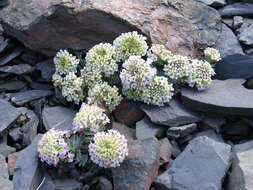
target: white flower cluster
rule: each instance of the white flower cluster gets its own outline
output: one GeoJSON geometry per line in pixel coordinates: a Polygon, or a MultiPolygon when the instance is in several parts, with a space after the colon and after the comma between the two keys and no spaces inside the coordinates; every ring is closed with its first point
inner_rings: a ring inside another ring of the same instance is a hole
{"type": "Polygon", "coordinates": [[[212,67],[209,62],[200,60],[192,60],[191,68],[192,66],[191,72],[188,79],[189,86],[194,87],[192,86],[196,86],[198,90],[203,90],[208,87],[211,83],[212,82],[212,78],[211,77],[216,74],[215,73],[212,67]]]}
{"type": "Polygon", "coordinates": [[[147,88],[143,90],[142,95],[142,101],[145,103],[160,106],[162,106],[170,101],[173,95],[173,91],[174,91],[173,85],[168,83],[168,79],[165,77],[160,76],[156,76],[152,82],[152,83],[149,84],[147,88]]]}
{"type": "Polygon", "coordinates": [[[38,146],[38,150],[39,158],[40,158],[42,162],[46,162],[49,165],[57,166],[60,163],[73,162],[74,156],[74,154],[73,154],[69,151],[67,143],[66,143],[64,138],[68,136],[68,132],[64,131],[58,131],[54,129],[52,129],[45,133],[40,141],[39,140],[38,146]]]}
{"type": "Polygon", "coordinates": [[[187,57],[178,55],[175,55],[171,57],[164,66],[164,74],[170,78],[175,80],[179,80],[181,82],[185,82],[191,71],[191,68],[190,61],[187,57]]]}
{"type": "Polygon", "coordinates": [[[206,60],[211,63],[213,62],[217,62],[221,60],[220,54],[218,50],[217,49],[208,47],[208,49],[207,47],[204,51],[204,55],[206,60]]]}
{"type": "Polygon", "coordinates": [[[159,65],[162,65],[166,63],[168,59],[169,60],[173,55],[172,52],[167,49],[164,45],[158,44],[153,44],[149,50],[147,54],[150,59],[155,63],[159,65]]]}
{"type": "Polygon", "coordinates": [[[121,34],[121,35],[114,40],[113,44],[115,48],[116,51],[117,61],[125,61],[131,56],[142,56],[146,55],[148,48],[148,46],[146,42],[146,37],[142,36],[144,35],[138,34],[135,30],[134,32],[130,32],[121,34]]]}
{"type": "Polygon", "coordinates": [[[86,87],[90,88],[94,86],[99,83],[102,83],[102,76],[100,72],[100,71],[97,70],[92,68],[91,66],[87,67],[88,66],[84,67],[81,71],[81,77],[83,80],[83,85],[86,87]]]}
{"type": "Polygon", "coordinates": [[[73,123],[73,126],[74,132],[81,132],[90,131],[95,133],[101,130],[103,130],[106,125],[106,124],[110,123],[110,121],[106,114],[104,112],[106,111],[94,105],[90,105],[83,103],[79,111],[75,116],[73,123]]]}
{"type": "Polygon", "coordinates": [[[77,65],[79,64],[80,60],[76,58],[76,57],[72,55],[66,50],[60,50],[56,55],[54,58],[54,62],[56,70],[56,72],[62,75],[67,74],[70,72],[76,72],[77,65]]]}
{"type": "Polygon", "coordinates": [[[118,88],[115,86],[111,87],[108,83],[104,82],[100,84],[98,84],[93,88],[89,90],[89,98],[93,101],[99,102],[106,106],[110,111],[113,111],[120,103],[122,99],[123,99],[119,93],[118,88]]]}
{"type": "Polygon", "coordinates": [[[91,49],[88,52],[85,59],[86,59],[86,63],[87,67],[92,67],[94,71],[98,71],[97,70],[104,74],[107,78],[108,77],[112,75],[117,71],[118,71],[118,65],[116,61],[116,54],[115,49],[111,44],[107,43],[101,43],[97,45],[96,45],[91,49]]]}
{"type": "Polygon", "coordinates": [[[72,72],[67,75],[66,76],[63,80],[62,85],[62,94],[67,100],[71,102],[72,101],[76,103],[77,104],[83,100],[84,98],[84,91],[82,85],[83,85],[83,81],[81,77],[77,77],[75,74],[75,73],[72,72]]]}
{"type": "Polygon", "coordinates": [[[128,149],[127,142],[126,138],[117,131],[115,130],[108,130],[108,132],[100,132],[94,135],[94,143],[89,144],[89,154],[92,161],[101,167],[106,168],[116,167],[120,166],[120,163],[122,163],[127,155],[128,155],[128,149]]]}

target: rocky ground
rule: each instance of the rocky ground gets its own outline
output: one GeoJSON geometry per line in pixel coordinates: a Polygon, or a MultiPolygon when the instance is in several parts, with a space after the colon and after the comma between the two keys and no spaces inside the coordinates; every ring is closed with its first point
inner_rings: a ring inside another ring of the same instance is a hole
{"type": "MultiPolygon", "coordinates": [[[[253,1],[215,0],[167,0],[163,1],[147,0],[92,1],[78,0],[69,1],[57,0],[46,0],[42,2],[37,0],[12,0],[10,5],[0,10],[0,68],[0,186],[2,190],[35,190],[40,186],[39,190],[88,190],[92,189],[105,190],[204,190],[253,190],[253,165],[251,159],[253,155],[253,29],[253,1]],[[39,162],[37,152],[37,144],[43,133],[52,128],[61,130],[71,128],[73,117],[78,109],[64,99],[51,83],[51,78],[54,71],[52,57],[59,48],[88,49],[97,43],[103,41],[109,42],[123,32],[135,30],[143,33],[154,43],[162,43],[176,53],[198,57],[200,50],[210,45],[220,50],[223,59],[216,67],[216,77],[210,88],[202,92],[186,88],[166,106],[156,107],[125,100],[121,104],[113,114],[114,121],[111,126],[125,135],[129,142],[129,155],[121,166],[111,170],[100,169],[92,164],[83,169],[72,166],[55,169],[47,167],[39,162]]],[[[5,1],[0,1],[0,6],[4,5],[5,1]]]]}

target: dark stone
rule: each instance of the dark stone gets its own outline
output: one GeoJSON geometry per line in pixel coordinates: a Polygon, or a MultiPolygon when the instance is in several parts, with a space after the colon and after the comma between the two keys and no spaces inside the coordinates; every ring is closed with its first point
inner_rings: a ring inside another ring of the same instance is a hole
{"type": "Polygon", "coordinates": [[[189,135],[197,130],[197,124],[195,123],[191,124],[175,127],[172,127],[167,130],[167,137],[170,139],[176,139],[187,136],[188,135],[189,135]]]}
{"type": "Polygon", "coordinates": [[[242,120],[246,123],[253,128],[253,119],[249,117],[242,117],[242,120]]]}
{"type": "Polygon", "coordinates": [[[0,66],[2,66],[8,63],[17,57],[23,52],[23,48],[16,48],[13,52],[8,55],[1,58],[0,59],[0,66]]]}
{"type": "Polygon", "coordinates": [[[0,155],[3,155],[4,157],[8,157],[9,154],[16,152],[16,149],[7,145],[7,137],[6,135],[2,137],[0,137],[0,155]]]}
{"type": "Polygon", "coordinates": [[[124,99],[116,109],[115,112],[115,118],[120,122],[129,126],[134,125],[136,122],[141,120],[145,115],[145,114],[139,107],[139,105],[132,101],[131,101],[124,99]]]}
{"type": "Polygon", "coordinates": [[[190,88],[182,88],[182,100],[185,105],[195,110],[205,112],[226,115],[236,115],[253,116],[253,100],[252,102],[253,91],[245,88],[242,84],[244,83],[244,80],[238,79],[229,79],[224,81],[218,80],[214,80],[208,89],[200,92],[194,89],[190,88]]]}
{"type": "Polygon", "coordinates": [[[179,100],[175,99],[174,99],[170,101],[169,105],[161,107],[144,105],[141,107],[144,112],[148,115],[152,122],[157,124],[159,125],[163,125],[173,127],[197,122],[201,120],[201,116],[199,114],[192,111],[188,108],[181,104],[179,100]]]}
{"type": "Polygon", "coordinates": [[[9,0],[1,0],[0,3],[0,8],[2,8],[9,5],[9,0]]]}
{"type": "Polygon", "coordinates": [[[29,120],[29,121],[22,126],[23,136],[22,146],[25,147],[29,145],[30,145],[33,140],[37,135],[38,127],[39,123],[39,119],[38,118],[34,112],[30,110],[28,110],[27,114],[26,114],[29,120]]]}
{"type": "Polygon", "coordinates": [[[136,135],[137,139],[142,140],[147,139],[153,137],[161,137],[165,136],[166,127],[164,126],[159,126],[155,124],[152,123],[148,117],[146,117],[140,121],[136,123],[136,135]]]}
{"type": "Polygon", "coordinates": [[[119,167],[112,169],[113,179],[114,185],[114,189],[144,190],[149,190],[152,183],[156,177],[158,172],[159,165],[160,149],[160,145],[158,141],[154,138],[149,138],[151,139],[146,139],[142,141],[132,141],[128,142],[129,153],[127,157],[123,163],[119,167]]]}
{"type": "Polygon", "coordinates": [[[0,99],[0,135],[4,133],[18,118],[21,114],[19,110],[11,105],[10,103],[2,99],[0,99]]]}
{"type": "MultiPolygon", "coordinates": [[[[8,39],[6,39],[0,43],[0,53],[4,51],[7,46],[9,45],[9,41],[11,40],[8,39]]],[[[0,60],[1,60],[1,59],[0,58],[0,60]]]]}
{"type": "Polygon", "coordinates": [[[80,183],[77,181],[73,179],[58,179],[53,181],[55,188],[55,190],[80,190],[82,186],[81,183],[80,183]]]}
{"type": "Polygon", "coordinates": [[[113,122],[112,127],[114,129],[118,131],[125,136],[128,141],[133,140],[137,139],[136,138],[136,130],[129,127],[123,124],[115,122],[113,122]]]}
{"type": "Polygon", "coordinates": [[[26,83],[22,81],[10,81],[0,84],[0,92],[11,92],[20,90],[26,87],[26,83]]]}
{"type": "Polygon", "coordinates": [[[169,0],[164,1],[150,0],[151,1],[143,0],[139,1],[133,0],[126,1],[122,0],[117,1],[113,0],[102,1],[98,0],[90,1],[71,1],[67,3],[63,0],[52,1],[48,0],[43,0],[43,6],[35,1],[27,2],[27,0],[19,0],[4,9],[0,13],[0,17],[5,33],[15,37],[30,49],[52,56],[60,49],[88,50],[93,46],[101,42],[111,42],[122,33],[135,30],[140,31],[147,35],[154,43],[163,43],[170,49],[176,53],[190,55],[196,51],[194,44],[196,43],[201,45],[210,46],[214,45],[220,33],[220,18],[219,13],[215,10],[202,3],[199,3],[194,0],[181,1],[169,0]]]}
{"type": "Polygon", "coordinates": [[[113,186],[111,182],[106,178],[104,177],[100,177],[99,179],[99,183],[97,187],[99,190],[113,190],[113,186]]]}
{"type": "Polygon", "coordinates": [[[35,90],[52,90],[55,88],[53,86],[48,84],[35,82],[32,82],[31,84],[31,88],[35,90]]]}
{"type": "Polygon", "coordinates": [[[175,158],[180,155],[181,151],[179,147],[177,142],[172,140],[173,141],[170,141],[172,148],[172,156],[175,158]]]}
{"type": "Polygon", "coordinates": [[[219,12],[222,17],[233,16],[247,16],[251,15],[252,17],[253,13],[253,5],[249,3],[233,3],[235,4],[228,5],[219,10],[219,12]]]}
{"type": "Polygon", "coordinates": [[[156,179],[156,183],[168,190],[174,189],[179,190],[205,190],[203,189],[221,190],[222,188],[223,180],[230,166],[232,157],[231,150],[231,146],[227,144],[219,142],[207,137],[197,137],[189,143],[189,145],[185,149],[173,162],[170,168],[162,174],[156,179]]]}
{"type": "Polygon", "coordinates": [[[224,24],[222,24],[222,31],[220,36],[216,43],[215,48],[219,50],[220,53],[222,58],[223,58],[229,55],[236,54],[244,54],[241,46],[237,38],[233,32],[229,27],[224,24]]]}
{"type": "Polygon", "coordinates": [[[207,5],[215,7],[220,7],[226,5],[226,1],[224,0],[197,0],[197,1],[205,3],[207,5]]]}
{"type": "Polygon", "coordinates": [[[10,138],[15,142],[17,142],[21,140],[22,138],[22,133],[19,127],[17,128],[10,129],[9,134],[10,138]]]}
{"type": "Polygon", "coordinates": [[[9,94],[10,97],[12,102],[17,105],[21,106],[25,104],[26,103],[31,102],[33,100],[39,99],[45,97],[47,97],[53,95],[53,91],[45,90],[28,90],[28,91],[13,93],[9,94]]]}
{"type": "Polygon", "coordinates": [[[247,79],[245,78],[253,77],[253,56],[242,55],[238,54],[234,54],[234,55],[227,56],[226,58],[222,59],[222,61],[216,65],[216,70],[215,68],[216,73],[216,77],[223,80],[225,79],[236,78],[247,79]]]}
{"type": "Polygon", "coordinates": [[[36,70],[39,70],[41,73],[42,79],[46,82],[51,82],[53,74],[55,73],[55,67],[51,58],[50,60],[48,60],[41,62],[37,64],[36,65],[36,70]]]}
{"type": "Polygon", "coordinates": [[[239,40],[240,42],[245,45],[252,46],[253,44],[253,35],[252,37],[253,29],[253,25],[248,26],[250,27],[244,28],[243,28],[239,35],[238,34],[239,40]]]}
{"type": "Polygon", "coordinates": [[[70,129],[72,128],[72,124],[74,117],[76,113],[74,110],[59,106],[55,106],[57,107],[45,107],[43,110],[42,117],[43,115],[43,123],[47,131],[53,128],[61,130],[65,130],[70,129]]]}
{"type": "Polygon", "coordinates": [[[17,190],[33,190],[37,188],[38,186],[42,181],[43,177],[43,173],[41,168],[40,168],[38,156],[37,147],[38,143],[42,136],[43,135],[38,135],[33,141],[31,145],[21,151],[14,170],[14,175],[13,179],[14,189],[17,190]]]}
{"type": "Polygon", "coordinates": [[[244,122],[243,121],[239,121],[235,123],[229,123],[224,126],[222,130],[222,134],[224,138],[225,139],[233,141],[233,140],[236,141],[246,139],[252,134],[253,130],[253,128],[248,125],[244,122]]]}
{"type": "Polygon", "coordinates": [[[33,67],[28,64],[17,64],[19,65],[8,66],[0,67],[0,71],[2,72],[14,74],[18,75],[22,75],[30,73],[33,71],[33,67]]]}
{"type": "Polygon", "coordinates": [[[236,153],[234,158],[233,161],[231,170],[230,174],[228,178],[228,189],[231,190],[251,190],[253,185],[253,181],[252,177],[253,173],[253,167],[252,163],[253,149],[250,149],[250,150],[239,152],[236,153]]]}
{"type": "Polygon", "coordinates": [[[164,139],[159,140],[160,146],[160,165],[166,164],[170,162],[171,160],[172,150],[172,146],[170,142],[167,138],[162,138],[164,139]]]}
{"type": "Polygon", "coordinates": [[[226,122],[225,118],[221,116],[211,114],[205,115],[201,123],[202,124],[204,128],[209,128],[214,130],[219,133],[221,130],[221,128],[226,122]]]}

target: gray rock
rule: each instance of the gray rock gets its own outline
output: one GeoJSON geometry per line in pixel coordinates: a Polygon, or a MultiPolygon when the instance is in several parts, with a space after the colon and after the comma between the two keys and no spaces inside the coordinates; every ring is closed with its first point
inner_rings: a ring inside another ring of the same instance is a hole
{"type": "Polygon", "coordinates": [[[233,3],[235,4],[228,5],[219,10],[219,12],[222,17],[233,16],[246,16],[253,15],[253,5],[249,3],[233,3]]]}
{"type": "Polygon", "coordinates": [[[197,0],[197,1],[205,3],[207,5],[215,7],[218,7],[226,5],[226,1],[224,0],[197,0]]]}
{"type": "Polygon", "coordinates": [[[245,45],[252,46],[253,44],[253,35],[252,37],[253,29],[253,25],[250,26],[246,28],[243,28],[239,35],[238,34],[239,40],[240,42],[245,45]]]}
{"type": "Polygon", "coordinates": [[[28,90],[28,91],[13,93],[9,94],[9,98],[10,97],[12,102],[17,105],[21,106],[33,100],[39,99],[45,97],[47,97],[53,95],[53,91],[45,90],[28,90]]]}
{"type": "MultiPolygon", "coordinates": [[[[8,39],[6,39],[0,43],[0,53],[3,52],[8,45],[10,40],[8,39]]],[[[2,60],[4,60],[3,58],[2,60]]],[[[5,56],[5,58],[6,58],[6,57],[5,56]]]]}
{"type": "Polygon", "coordinates": [[[43,119],[43,123],[47,131],[53,128],[60,130],[64,130],[71,129],[74,116],[75,116],[76,112],[71,109],[59,106],[55,106],[57,107],[46,107],[44,108],[42,113],[43,119]]]}
{"type": "Polygon", "coordinates": [[[207,115],[206,114],[201,122],[203,126],[203,127],[212,129],[219,133],[221,130],[222,124],[223,126],[226,122],[225,118],[221,116],[210,114],[207,115]]]}
{"type": "Polygon", "coordinates": [[[214,47],[219,50],[220,53],[222,58],[223,58],[229,55],[236,54],[244,54],[239,42],[237,38],[230,28],[228,27],[224,24],[222,24],[222,31],[220,37],[217,41],[217,42],[214,47]]]}
{"type": "Polygon", "coordinates": [[[222,18],[222,22],[228,26],[229,28],[233,28],[233,19],[231,18],[222,18]]]}
{"type": "Polygon", "coordinates": [[[10,128],[9,134],[10,138],[15,142],[17,142],[21,140],[22,138],[22,133],[19,127],[11,129],[10,128]]]}
{"type": "Polygon", "coordinates": [[[18,118],[21,114],[19,110],[11,105],[10,103],[2,99],[0,99],[0,135],[4,133],[18,118]]]}
{"type": "Polygon", "coordinates": [[[111,0],[103,1],[99,0],[87,1],[45,0],[42,5],[33,0],[27,3],[27,0],[19,0],[2,10],[0,14],[0,19],[6,34],[13,36],[22,42],[25,46],[50,56],[60,49],[67,49],[88,50],[93,46],[101,42],[112,42],[116,37],[122,33],[135,30],[140,31],[148,36],[151,41],[155,43],[163,43],[170,49],[177,53],[190,55],[197,49],[194,47],[195,43],[210,46],[214,45],[220,33],[220,17],[217,11],[202,3],[199,3],[194,0],[181,1],[169,0],[164,1],[150,0],[139,0],[141,1],[131,0],[127,1],[123,0],[111,0]]]}
{"type": "Polygon", "coordinates": [[[195,134],[196,139],[198,137],[207,137],[219,142],[224,143],[224,141],[221,135],[222,134],[217,134],[214,130],[208,129],[210,130],[205,130],[201,132],[195,134]]]}
{"type": "Polygon", "coordinates": [[[13,184],[9,179],[3,178],[0,177],[0,182],[1,190],[14,190],[13,185],[13,184]]]}
{"type": "Polygon", "coordinates": [[[73,179],[58,179],[53,181],[55,188],[55,190],[80,190],[82,186],[81,183],[80,183],[77,181],[73,179]]]}
{"type": "Polygon", "coordinates": [[[216,141],[207,137],[197,137],[189,143],[189,145],[185,149],[173,162],[170,168],[163,174],[157,178],[156,183],[163,185],[164,189],[169,190],[173,189],[182,190],[201,190],[208,189],[217,190],[221,190],[224,177],[225,177],[226,173],[230,166],[232,157],[230,145],[216,141]]]}
{"type": "Polygon", "coordinates": [[[165,136],[166,127],[162,126],[158,126],[158,125],[152,123],[148,117],[145,117],[144,119],[136,123],[136,135],[137,139],[142,140],[147,139],[153,137],[160,137],[165,136]]]}
{"type": "Polygon", "coordinates": [[[194,89],[186,88],[182,89],[182,100],[185,105],[195,110],[211,113],[227,115],[236,115],[253,116],[253,103],[252,101],[253,91],[245,88],[242,84],[245,82],[241,79],[229,79],[224,81],[218,80],[214,80],[208,89],[200,92],[194,89]]]}
{"type": "Polygon", "coordinates": [[[234,55],[230,55],[221,60],[220,63],[217,64],[215,68],[216,76],[218,79],[222,79],[222,80],[226,79],[235,78],[246,79],[253,76],[253,66],[252,62],[253,60],[253,56],[242,55],[238,54],[232,54],[234,55]]]}
{"type": "Polygon", "coordinates": [[[162,165],[170,162],[171,160],[172,150],[172,146],[170,142],[167,138],[162,138],[164,139],[159,140],[160,146],[160,165],[162,165]]]}
{"type": "Polygon", "coordinates": [[[201,120],[201,116],[199,114],[192,111],[188,108],[181,104],[179,100],[175,99],[174,99],[170,101],[169,105],[161,107],[144,105],[141,107],[144,112],[148,115],[152,122],[157,124],[160,125],[164,125],[172,127],[193,123],[197,122],[201,120]]]}
{"type": "Polygon", "coordinates": [[[29,121],[22,126],[23,136],[22,145],[25,147],[29,145],[30,145],[33,140],[37,135],[38,126],[39,124],[39,120],[35,113],[33,111],[29,110],[28,109],[27,116],[29,120],[29,121]]]}
{"type": "Polygon", "coordinates": [[[48,84],[35,82],[32,82],[31,84],[31,88],[35,90],[52,90],[55,88],[53,86],[48,84]]]}
{"type": "Polygon", "coordinates": [[[22,89],[26,87],[26,83],[22,81],[10,81],[0,84],[0,92],[8,92],[17,91],[22,89]]]}
{"type": "Polygon", "coordinates": [[[253,140],[251,140],[240,144],[236,144],[233,148],[232,151],[235,152],[243,152],[248,150],[253,149],[253,140]]]}
{"type": "Polygon", "coordinates": [[[41,73],[42,79],[46,82],[51,82],[53,74],[55,73],[55,67],[51,58],[50,60],[48,60],[41,62],[37,64],[36,65],[36,70],[39,70],[41,73]]]}
{"type": "Polygon", "coordinates": [[[241,16],[234,16],[233,19],[233,28],[236,29],[240,28],[242,26],[243,22],[243,17],[241,16]]]}
{"type": "Polygon", "coordinates": [[[23,52],[23,48],[16,48],[13,52],[5,56],[0,58],[0,66],[1,66],[5,65],[17,57],[23,52]]]}
{"type": "Polygon", "coordinates": [[[251,190],[253,186],[253,178],[252,180],[253,172],[253,167],[252,163],[253,149],[252,149],[245,151],[241,152],[237,152],[233,161],[232,166],[231,172],[228,179],[228,189],[231,190],[251,190]]]}
{"type": "Polygon", "coordinates": [[[175,127],[172,127],[167,130],[167,137],[170,139],[176,139],[187,136],[188,135],[189,135],[197,130],[197,124],[195,123],[191,124],[175,127]]]}
{"type": "Polygon", "coordinates": [[[0,179],[3,178],[8,179],[9,177],[8,172],[8,168],[5,157],[4,156],[0,154],[0,179]]]}
{"type": "Polygon", "coordinates": [[[133,140],[137,139],[136,138],[136,130],[125,125],[120,123],[114,122],[112,124],[112,128],[118,131],[125,136],[128,141],[133,140]]]}
{"type": "Polygon", "coordinates": [[[38,143],[42,136],[43,135],[38,135],[33,141],[31,145],[30,145],[26,148],[22,150],[19,156],[14,169],[14,175],[13,179],[14,189],[17,190],[35,190],[42,181],[43,177],[43,173],[40,167],[39,162],[37,148],[38,143]]]}
{"type": "Polygon", "coordinates": [[[0,137],[0,155],[3,155],[4,157],[8,157],[9,154],[16,152],[16,149],[7,145],[7,135],[6,135],[2,137],[0,137]]]}
{"type": "Polygon", "coordinates": [[[97,187],[98,189],[103,190],[113,190],[113,186],[111,182],[106,178],[104,177],[100,177],[99,179],[99,183],[97,187]]]}
{"type": "Polygon", "coordinates": [[[33,67],[28,64],[17,64],[19,65],[8,66],[0,67],[0,71],[2,72],[14,74],[19,75],[27,74],[32,72],[33,71],[33,67]]]}
{"type": "Polygon", "coordinates": [[[128,142],[129,154],[123,163],[119,167],[112,169],[113,179],[114,185],[114,189],[145,190],[149,190],[151,184],[157,176],[159,165],[160,149],[160,145],[158,141],[154,138],[149,138],[151,139],[146,139],[142,141],[132,141],[128,142]]]}

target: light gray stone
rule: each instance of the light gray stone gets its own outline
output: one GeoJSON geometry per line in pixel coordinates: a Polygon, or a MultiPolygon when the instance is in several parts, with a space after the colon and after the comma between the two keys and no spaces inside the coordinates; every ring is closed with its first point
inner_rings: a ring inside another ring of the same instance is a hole
{"type": "Polygon", "coordinates": [[[0,71],[2,72],[14,74],[18,75],[22,75],[30,73],[34,70],[32,66],[28,64],[20,64],[16,65],[8,66],[0,67],[0,71]]]}

